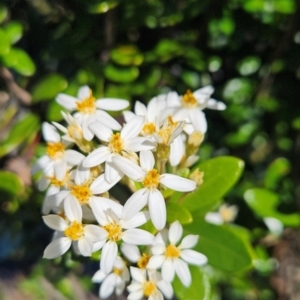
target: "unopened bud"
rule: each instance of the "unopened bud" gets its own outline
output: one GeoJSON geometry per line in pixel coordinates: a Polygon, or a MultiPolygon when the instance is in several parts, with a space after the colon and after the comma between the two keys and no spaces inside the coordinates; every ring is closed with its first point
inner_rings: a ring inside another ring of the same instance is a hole
{"type": "Polygon", "coordinates": [[[203,182],[204,172],[201,172],[198,168],[196,169],[190,174],[189,178],[194,181],[197,185],[198,186],[202,184],[203,182]]]}

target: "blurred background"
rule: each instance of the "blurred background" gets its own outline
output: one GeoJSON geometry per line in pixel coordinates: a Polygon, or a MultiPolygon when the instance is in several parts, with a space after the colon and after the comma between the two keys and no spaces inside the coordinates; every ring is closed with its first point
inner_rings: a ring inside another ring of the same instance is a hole
{"type": "Polygon", "coordinates": [[[235,223],[247,229],[255,250],[256,259],[253,269],[229,276],[216,268],[209,268],[210,294],[209,299],[300,299],[300,230],[300,150],[300,0],[144,0],[88,0],[1,0],[0,8],[0,300],[17,299],[97,299],[98,286],[92,284],[90,278],[99,265],[89,260],[75,261],[68,255],[53,261],[42,260],[43,251],[53,234],[43,223],[41,217],[41,205],[44,195],[36,189],[35,179],[30,176],[30,167],[44,152],[45,146],[40,131],[42,121],[61,121],[60,108],[54,97],[61,92],[75,96],[79,87],[86,84],[92,88],[96,97],[117,97],[146,103],[157,94],[175,90],[180,94],[211,84],[215,89],[214,98],[226,103],[227,109],[222,112],[207,110],[208,131],[200,151],[201,161],[220,155],[232,155],[245,160],[245,172],[235,188],[226,196],[225,201],[238,206],[239,212],[235,223]],[[264,217],[271,217],[277,221],[270,225],[264,217]]]}

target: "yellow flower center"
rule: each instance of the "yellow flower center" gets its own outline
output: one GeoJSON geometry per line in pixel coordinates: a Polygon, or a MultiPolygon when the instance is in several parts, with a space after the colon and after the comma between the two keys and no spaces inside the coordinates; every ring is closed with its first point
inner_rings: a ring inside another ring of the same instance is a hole
{"type": "Polygon", "coordinates": [[[96,110],[95,99],[93,96],[91,90],[89,96],[81,101],[77,101],[76,103],[77,107],[77,110],[84,114],[93,114],[96,110]]]}
{"type": "Polygon", "coordinates": [[[46,151],[47,155],[53,159],[57,159],[62,157],[64,154],[65,147],[62,143],[58,142],[54,143],[48,142],[47,145],[46,151]]]}
{"type": "Polygon", "coordinates": [[[160,130],[159,130],[158,134],[159,136],[162,140],[161,144],[167,144],[165,145],[169,144],[170,138],[172,133],[171,128],[167,127],[168,128],[163,128],[160,130]]]}
{"type": "Polygon", "coordinates": [[[174,245],[170,245],[166,248],[165,252],[165,256],[168,258],[178,258],[180,254],[180,253],[179,249],[175,246],[174,245]]]}
{"type": "Polygon", "coordinates": [[[143,286],[143,291],[145,296],[148,297],[154,292],[156,291],[156,285],[151,281],[146,281],[143,286]]]}
{"type": "Polygon", "coordinates": [[[121,275],[122,274],[122,270],[120,269],[114,268],[113,271],[113,273],[117,275],[121,275]]]}
{"type": "Polygon", "coordinates": [[[140,269],[145,269],[149,261],[151,256],[145,253],[143,253],[141,257],[138,261],[137,264],[140,269]]]}
{"type": "Polygon", "coordinates": [[[71,191],[71,193],[80,203],[81,204],[87,204],[92,193],[88,185],[74,185],[70,187],[71,191]]]}
{"type": "Polygon", "coordinates": [[[119,241],[121,238],[122,231],[122,227],[118,224],[110,223],[112,224],[107,224],[104,228],[108,233],[108,238],[113,241],[119,241]]]}
{"type": "Polygon", "coordinates": [[[109,140],[109,142],[108,146],[111,152],[121,154],[123,149],[123,144],[122,137],[121,139],[120,133],[115,133],[117,134],[112,134],[109,140]]]}
{"type": "Polygon", "coordinates": [[[237,212],[235,208],[236,207],[221,206],[219,210],[219,212],[223,221],[226,223],[232,222],[235,219],[237,212]]]}
{"type": "Polygon", "coordinates": [[[69,126],[68,127],[68,135],[75,140],[79,140],[83,139],[83,134],[82,129],[78,126],[71,125],[69,126]]]}
{"type": "Polygon", "coordinates": [[[143,181],[143,185],[147,188],[157,188],[157,187],[159,184],[159,178],[160,174],[158,173],[156,169],[149,170],[145,177],[143,181]]]}
{"type": "Polygon", "coordinates": [[[197,101],[194,96],[192,92],[190,90],[186,90],[188,91],[182,96],[182,102],[183,106],[189,108],[193,108],[197,106],[197,101]]]}
{"type": "Polygon", "coordinates": [[[69,237],[72,240],[76,240],[80,239],[83,235],[84,231],[83,226],[82,224],[76,221],[73,221],[70,226],[64,231],[65,236],[69,237]]]}
{"type": "Polygon", "coordinates": [[[154,124],[152,123],[148,123],[144,125],[142,131],[144,135],[149,135],[153,134],[156,130],[156,128],[154,124]]]}

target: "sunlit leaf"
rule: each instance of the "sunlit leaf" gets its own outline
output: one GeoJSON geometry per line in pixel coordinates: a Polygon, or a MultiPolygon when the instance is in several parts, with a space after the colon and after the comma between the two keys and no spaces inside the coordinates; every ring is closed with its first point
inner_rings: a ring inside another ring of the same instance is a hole
{"type": "Polygon", "coordinates": [[[13,44],[17,42],[22,36],[23,32],[23,28],[21,24],[22,23],[16,22],[18,21],[14,21],[9,23],[4,28],[6,33],[10,40],[10,43],[13,44]]]}
{"type": "MultiPolygon", "coordinates": [[[[8,171],[0,171],[0,194],[4,193],[9,195],[12,196],[20,194],[23,191],[24,187],[23,183],[18,175],[8,171]]],[[[8,200],[6,199],[1,199],[4,200],[8,200]]]]}
{"type": "Polygon", "coordinates": [[[2,4],[0,4],[0,23],[2,23],[6,18],[8,14],[8,11],[6,6],[2,4]]]}
{"type": "Polygon", "coordinates": [[[143,61],[143,56],[139,51],[137,47],[133,45],[126,45],[122,46],[119,46],[119,47],[112,50],[110,54],[112,60],[117,63],[124,66],[128,66],[132,65],[139,66],[143,61]]]}
{"type": "Polygon", "coordinates": [[[249,56],[247,57],[246,57],[238,63],[237,67],[240,74],[245,76],[250,75],[256,72],[259,68],[261,64],[261,60],[258,57],[254,56],[249,56]]]}
{"type": "Polygon", "coordinates": [[[132,82],[137,79],[139,75],[139,71],[137,67],[126,67],[120,68],[122,67],[117,67],[111,64],[109,64],[105,67],[104,72],[104,74],[106,78],[112,81],[122,83],[128,83],[132,82]]]}
{"type": "Polygon", "coordinates": [[[188,224],[192,222],[193,220],[191,213],[186,208],[175,203],[167,203],[166,207],[167,209],[167,220],[170,224],[171,223],[177,220],[183,225],[184,224],[188,224]]]}
{"type": "Polygon", "coordinates": [[[104,1],[98,1],[98,3],[94,3],[89,5],[88,7],[88,11],[91,13],[96,14],[100,14],[105,13],[114,8],[119,4],[119,1],[115,0],[106,0],[104,1]]]}
{"type": "Polygon", "coordinates": [[[6,33],[1,27],[0,30],[0,55],[4,55],[9,53],[10,47],[10,41],[9,37],[6,33]]]}

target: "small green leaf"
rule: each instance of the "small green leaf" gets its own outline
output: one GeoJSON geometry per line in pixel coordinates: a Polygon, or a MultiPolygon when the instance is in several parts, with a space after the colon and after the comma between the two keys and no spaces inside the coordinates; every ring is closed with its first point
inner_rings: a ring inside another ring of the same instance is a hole
{"type": "MultiPolygon", "coordinates": [[[[3,195],[10,196],[15,196],[19,194],[23,191],[24,187],[22,182],[19,176],[11,172],[7,171],[0,171],[0,194],[3,196],[3,195]]],[[[0,200],[6,200],[4,198],[0,200]]]]}
{"type": "Polygon", "coordinates": [[[246,57],[238,63],[237,68],[241,75],[245,76],[250,75],[256,72],[259,68],[261,64],[261,61],[259,57],[253,56],[249,56],[247,57],[246,57]]]}
{"type": "Polygon", "coordinates": [[[139,51],[137,47],[133,45],[126,45],[122,46],[119,46],[119,47],[112,50],[110,54],[112,60],[118,64],[125,66],[129,66],[132,65],[139,66],[143,61],[143,56],[139,51]]]}
{"type": "Polygon", "coordinates": [[[11,48],[8,54],[4,55],[2,58],[5,65],[10,68],[14,68],[17,72],[25,76],[30,76],[34,74],[36,69],[34,62],[32,60],[28,54],[23,50],[19,48],[11,48]]]}
{"type": "Polygon", "coordinates": [[[185,225],[184,228],[187,232],[194,234],[198,234],[200,237],[199,241],[195,248],[195,250],[207,256],[209,264],[217,268],[227,271],[239,271],[251,267],[252,263],[252,253],[248,250],[251,246],[246,242],[245,238],[241,238],[238,234],[231,232],[226,225],[220,226],[212,224],[209,224],[202,220],[195,220],[195,218],[193,223],[189,225],[185,225]]]}
{"type": "Polygon", "coordinates": [[[5,55],[9,53],[10,47],[10,40],[8,36],[5,31],[1,28],[0,29],[0,55],[5,55]]]}
{"type": "Polygon", "coordinates": [[[32,93],[32,98],[34,103],[39,102],[41,101],[53,99],[59,92],[61,92],[67,88],[68,84],[67,80],[61,75],[56,73],[52,73],[54,74],[49,74],[43,77],[33,88],[32,93]]]}
{"type": "Polygon", "coordinates": [[[193,220],[191,213],[184,207],[179,205],[175,203],[167,203],[166,207],[167,209],[167,220],[170,224],[171,223],[177,220],[183,225],[184,224],[188,224],[192,222],[193,220]]]}
{"type": "Polygon", "coordinates": [[[207,275],[203,272],[201,268],[194,266],[189,266],[191,272],[192,280],[191,286],[187,288],[182,284],[180,280],[176,276],[173,282],[173,286],[176,297],[180,300],[209,300],[210,298],[210,293],[211,289],[209,279],[207,275]]]}
{"type": "Polygon", "coordinates": [[[99,1],[98,3],[90,4],[88,8],[88,11],[93,14],[100,14],[105,13],[114,8],[119,4],[119,1],[113,0],[107,0],[105,1],[99,1]]]}
{"type": "Polygon", "coordinates": [[[285,214],[278,212],[276,208],[280,202],[279,195],[275,193],[265,189],[257,188],[253,188],[255,189],[250,189],[245,192],[244,197],[245,200],[248,205],[259,217],[263,218],[268,217],[272,217],[277,219],[287,226],[294,227],[298,227],[300,224],[300,214],[296,213],[290,214],[285,214]]]}
{"type": "Polygon", "coordinates": [[[51,121],[59,122],[64,119],[61,113],[62,109],[63,110],[61,106],[57,102],[53,100],[54,101],[50,101],[47,111],[47,115],[46,116],[48,121],[53,122],[51,121]]]}
{"type": "Polygon", "coordinates": [[[6,18],[8,14],[8,11],[6,6],[2,4],[0,4],[0,23],[2,23],[6,18]]]}
{"type": "Polygon", "coordinates": [[[244,166],[244,162],[238,158],[226,156],[221,156],[206,161],[196,166],[202,172],[204,172],[204,176],[203,183],[198,187],[196,191],[192,192],[185,197],[181,202],[181,204],[191,211],[199,211],[203,215],[207,212],[213,209],[218,202],[231,188],[236,182],[239,178],[243,170],[244,166]]]}
{"type": "Polygon", "coordinates": [[[23,31],[23,27],[22,27],[21,23],[20,23],[16,21],[13,21],[9,23],[4,28],[6,33],[10,40],[11,45],[12,44],[15,44],[22,36],[23,31]]]}
{"type": "Polygon", "coordinates": [[[105,67],[104,72],[104,74],[106,78],[112,81],[120,83],[128,83],[132,82],[136,79],[137,79],[139,75],[139,71],[137,67],[128,67],[120,68],[122,67],[117,67],[111,64],[109,64],[105,67]]]}

